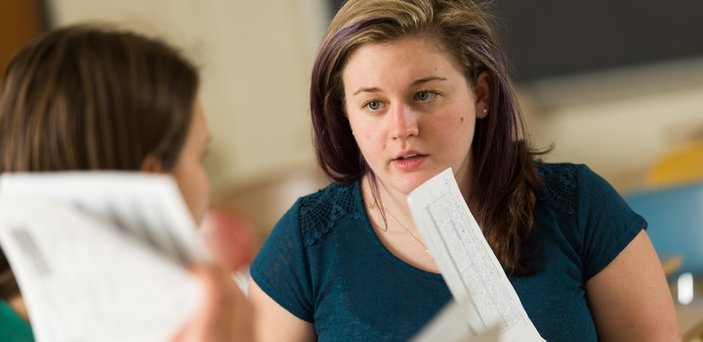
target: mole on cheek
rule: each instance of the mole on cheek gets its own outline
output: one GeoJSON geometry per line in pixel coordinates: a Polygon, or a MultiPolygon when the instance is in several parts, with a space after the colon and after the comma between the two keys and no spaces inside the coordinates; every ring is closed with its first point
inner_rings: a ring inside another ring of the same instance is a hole
{"type": "Polygon", "coordinates": [[[460,118],[460,123],[463,123],[464,122],[464,118],[462,115],[460,118]]]}

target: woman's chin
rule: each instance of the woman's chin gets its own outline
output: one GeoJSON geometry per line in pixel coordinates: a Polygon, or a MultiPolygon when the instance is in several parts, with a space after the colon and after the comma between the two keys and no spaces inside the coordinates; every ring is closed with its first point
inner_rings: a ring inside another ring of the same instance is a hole
{"type": "Polygon", "coordinates": [[[411,192],[431,178],[431,176],[426,177],[414,177],[409,179],[405,179],[400,182],[398,182],[391,187],[399,193],[407,196],[411,192]]]}

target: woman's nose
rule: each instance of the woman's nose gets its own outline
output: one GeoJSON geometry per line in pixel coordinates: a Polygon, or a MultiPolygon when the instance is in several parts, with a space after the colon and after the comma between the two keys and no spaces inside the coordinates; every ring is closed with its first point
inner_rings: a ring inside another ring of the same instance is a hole
{"type": "Polygon", "coordinates": [[[391,137],[393,140],[406,139],[412,136],[416,136],[419,131],[417,118],[416,117],[412,110],[403,105],[398,105],[391,109],[389,118],[390,122],[389,132],[391,137]]]}

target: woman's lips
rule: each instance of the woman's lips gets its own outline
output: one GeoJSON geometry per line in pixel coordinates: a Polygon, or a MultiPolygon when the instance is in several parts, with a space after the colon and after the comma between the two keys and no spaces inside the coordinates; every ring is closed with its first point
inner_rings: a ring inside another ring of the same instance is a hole
{"type": "Polygon", "coordinates": [[[392,161],[393,166],[401,170],[406,171],[411,171],[416,169],[420,167],[427,158],[427,155],[417,154],[411,154],[406,156],[400,157],[393,160],[392,161]]]}

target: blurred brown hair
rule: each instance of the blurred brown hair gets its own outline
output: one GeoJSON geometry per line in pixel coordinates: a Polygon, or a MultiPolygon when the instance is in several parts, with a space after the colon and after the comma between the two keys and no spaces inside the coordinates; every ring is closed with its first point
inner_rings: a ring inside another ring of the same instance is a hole
{"type": "Polygon", "coordinates": [[[137,170],[147,156],[157,157],[167,170],[174,165],[186,136],[199,81],[196,69],[175,50],[162,42],[129,32],[112,30],[90,26],[73,26],[54,31],[32,42],[15,56],[8,66],[0,93],[0,172],[79,170],[92,169],[137,170]]]}
{"type": "MultiPolygon", "coordinates": [[[[146,157],[155,158],[166,172],[175,166],[190,126],[199,80],[196,68],[173,48],[161,41],[126,31],[94,26],[80,25],[55,30],[33,41],[20,51],[9,63],[0,90],[0,173],[78,170],[139,170],[146,157]]],[[[16,295],[17,289],[4,256],[0,252],[0,298],[16,295]]]]}

